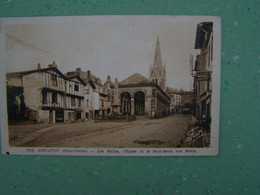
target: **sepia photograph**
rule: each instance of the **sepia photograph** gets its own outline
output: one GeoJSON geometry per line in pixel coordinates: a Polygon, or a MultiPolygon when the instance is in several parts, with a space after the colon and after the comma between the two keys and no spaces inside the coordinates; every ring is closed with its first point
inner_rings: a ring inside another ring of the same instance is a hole
{"type": "Polygon", "coordinates": [[[132,156],[156,156],[205,155],[210,156],[218,154],[220,101],[221,37],[221,18],[216,16],[151,16],[76,16],[54,17],[14,18],[0,18],[1,41],[1,59],[0,63],[1,71],[1,126],[2,154],[49,155],[61,155],[132,156]]]}

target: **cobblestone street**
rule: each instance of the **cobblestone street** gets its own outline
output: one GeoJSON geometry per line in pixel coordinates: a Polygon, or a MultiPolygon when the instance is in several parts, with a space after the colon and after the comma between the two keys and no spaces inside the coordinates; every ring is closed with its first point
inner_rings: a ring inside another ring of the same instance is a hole
{"type": "Polygon", "coordinates": [[[10,133],[10,146],[33,147],[62,147],[85,148],[143,148],[154,147],[158,148],[177,147],[187,131],[191,122],[191,116],[189,115],[175,114],[177,115],[172,115],[165,118],[157,119],[145,119],[145,118],[130,122],[114,122],[110,121],[104,122],[98,122],[90,121],[66,124],[64,123],[58,123],[54,125],[15,125],[9,127],[10,133]]]}

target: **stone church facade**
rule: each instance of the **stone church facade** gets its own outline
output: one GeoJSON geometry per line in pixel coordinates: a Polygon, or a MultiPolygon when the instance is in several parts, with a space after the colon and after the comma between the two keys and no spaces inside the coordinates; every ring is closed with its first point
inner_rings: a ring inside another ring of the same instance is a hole
{"type": "Polygon", "coordinates": [[[132,75],[120,82],[119,82],[117,78],[115,79],[115,83],[112,82],[110,76],[108,76],[107,80],[104,84],[104,86],[108,92],[110,101],[110,109],[112,110],[111,114],[130,115],[143,115],[150,118],[156,118],[160,117],[165,116],[169,113],[169,108],[171,99],[166,93],[166,72],[165,65],[162,64],[160,45],[159,38],[157,40],[153,65],[150,66],[150,70],[149,79],[138,73],[132,75]]]}

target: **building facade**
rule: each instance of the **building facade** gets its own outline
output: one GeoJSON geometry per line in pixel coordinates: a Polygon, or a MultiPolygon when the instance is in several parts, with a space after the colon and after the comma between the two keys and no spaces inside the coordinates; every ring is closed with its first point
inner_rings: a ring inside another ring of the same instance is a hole
{"type": "Polygon", "coordinates": [[[102,85],[102,83],[101,79],[92,74],[90,70],[86,72],[82,71],[81,68],[76,68],[76,70],[75,71],[67,72],[65,75],[69,77],[73,76],[77,76],[86,83],[84,91],[85,91],[84,95],[85,103],[85,115],[86,119],[105,119],[107,118],[108,106],[108,99],[107,101],[108,96],[106,88],[102,85]]]}
{"type": "Polygon", "coordinates": [[[120,82],[116,78],[114,83],[111,82],[111,78],[108,76],[105,86],[108,92],[108,101],[111,106],[112,113],[122,115],[142,115],[151,118],[156,118],[160,117],[165,116],[169,114],[170,104],[171,99],[166,93],[166,75],[165,64],[163,67],[161,55],[159,37],[157,40],[155,51],[154,62],[152,66],[150,66],[149,79],[138,73],[132,75],[120,82]]]}
{"type": "Polygon", "coordinates": [[[89,120],[89,119],[93,119],[95,114],[95,106],[94,108],[95,103],[94,96],[96,97],[95,93],[98,93],[95,91],[96,87],[91,79],[86,83],[86,85],[84,89],[85,108],[85,118],[89,120]]]}
{"type": "MultiPolygon", "coordinates": [[[[17,105],[19,114],[23,109],[22,119],[26,119],[35,121],[39,123],[51,123],[71,121],[79,119],[85,119],[82,116],[82,110],[84,106],[82,99],[84,98],[83,93],[84,83],[77,78],[68,78],[59,71],[55,62],[46,68],[42,68],[38,65],[37,69],[28,71],[16,72],[6,74],[7,82],[7,96],[12,97],[12,102],[8,103],[8,110],[13,105],[17,105]],[[14,91],[21,91],[19,92],[14,93],[14,91]]],[[[8,114],[10,120],[17,120],[17,116],[15,117],[11,116],[14,112],[10,110],[8,114]]]]}
{"type": "Polygon", "coordinates": [[[195,73],[194,78],[194,89],[196,105],[195,112],[197,119],[202,120],[204,117],[209,127],[211,121],[211,117],[212,83],[212,78],[213,56],[213,22],[205,22],[197,25],[197,31],[196,36],[195,49],[200,49],[200,54],[196,56],[195,66],[194,69],[195,73]]]}
{"type": "Polygon", "coordinates": [[[85,118],[84,110],[85,106],[84,95],[84,88],[86,84],[84,82],[81,78],[77,76],[73,76],[71,77],[67,77],[66,82],[65,80],[66,86],[66,91],[65,89],[66,94],[65,98],[66,102],[65,108],[64,119],[65,122],[70,122],[78,120],[84,120],[85,118]]]}
{"type": "Polygon", "coordinates": [[[181,110],[182,106],[182,97],[180,93],[177,89],[167,88],[167,93],[171,99],[170,110],[170,111],[172,114],[177,113],[181,113],[182,109],[181,110]]]}
{"type": "Polygon", "coordinates": [[[39,64],[37,69],[35,70],[19,72],[11,73],[7,73],[7,87],[19,87],[23,89],[23,93],[25,108],[26,112],[24,117],[29,118],[38,122],[47,122],[54,123],[57,121],[64,121],[65,95],[65,82],[66,78],[57,68],[56,64],[54,63],[47,68],[41,69],[39,64]]]}

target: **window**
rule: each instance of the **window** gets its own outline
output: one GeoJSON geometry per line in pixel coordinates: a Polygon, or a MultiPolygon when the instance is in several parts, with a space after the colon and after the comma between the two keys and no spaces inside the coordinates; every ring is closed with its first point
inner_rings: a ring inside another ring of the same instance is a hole
{"type": "Polygon", "coordinates": [[[75,100],[75,98],[73,97],[71,97],[71,106],[75,106],[76,105],[75,100]]]}
{"type": "Polygon", "coordinates": [[[47,92],[42,92],[42,99],[44,104],[48,103],[47,102],[47,92]]]}
{"type": "Polygon", "coordinates": [[[51,79],[52,85],[57,86],[57,76],[55,75],[51,75],[51,79]]]}
{"type": "Polygon", "coordinates": [[[208,53],[208,67],[210,67],[210,58],[211,60],[210,56],[211,52],[211,48],[210,45],[207,53],[208,53]]]}
{"type": "Polygon", "coordinates": [[[81,99],[78,99],[78,106],[80,109],[81,105],[81,99]]]}
{"type": "Polygon", "coordinates": [[[56,93],[52,93],[52,103],[57,103],[57,94],[56,93]]]}
{"type": "Polygon", "coordinates": [[[212,36],[211,43],[211,60],[213,60],[213,38],[212,36]]]}
{"type": "Polygon", "coordinates": [[[89,94],[89,89],[86,89],[86,94],[89,94]]]}
{"type": "Polygon", "coordinates": [[[75,91],[79,91],[79,85],[77,84],[76,83],[74,87],[75,91]]]}

